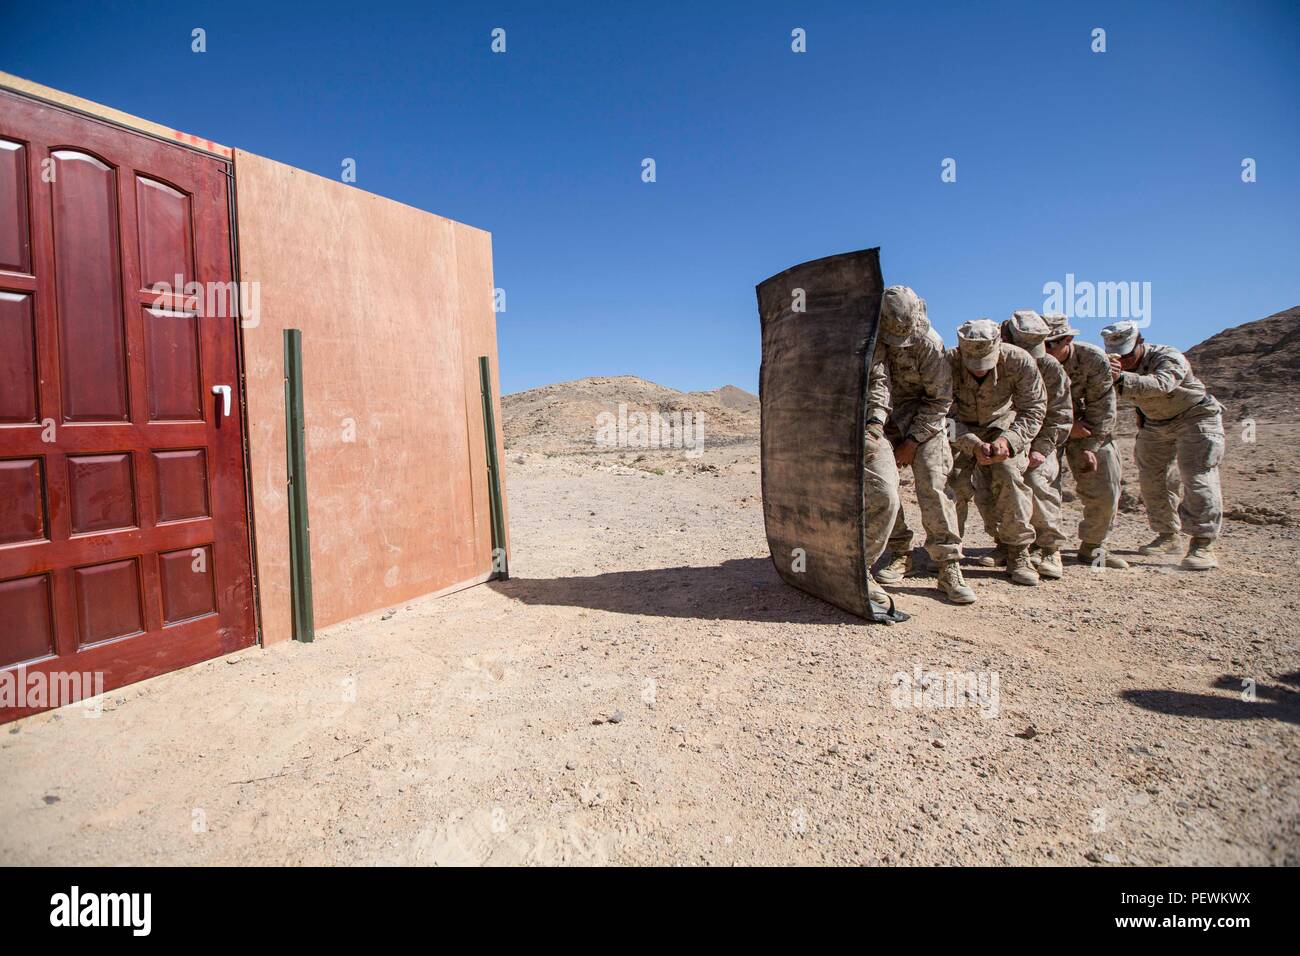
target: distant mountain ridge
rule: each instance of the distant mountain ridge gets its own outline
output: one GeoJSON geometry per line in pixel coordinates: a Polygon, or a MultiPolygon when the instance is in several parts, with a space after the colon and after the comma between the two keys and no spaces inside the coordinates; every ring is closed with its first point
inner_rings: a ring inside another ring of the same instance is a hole
{"type": "Polygon", "coordinates": [[[744,413],[758,413],[760,405],[759,397],[734,385],[726,385],[711,391],[686,393],[689,395],[710,397],[725,407],[744,413]]]}
{"type": "MultiPolygon", "coordinates": [[[[732,384],[715,389],[684,392],[637,377],[627,375],[595,377],[557,383],[502,396],[503,428],[507,446],[514,450],[557,452],[601,451],[595,437],[602,413],[626,418],[654,411],[668,417],[689,415],[693,421],[702,413],[706,441],[729,443],[757,440],[760,430],[760,398],[732,384]]],[[[1300,415],[1300,310],[1300,305],[1261,319],[1224,330],[1185,351],[1197,375],[1226,407],[1229,420],[1252,417],[1268,420],[1288,420],[1300,415]]]]}
{"type": "Polygon", "coordinates": [[[604,414],[632,422],[653,412],[680,422],[685,415],[693,423],[701,420],[706,442],[732,443],[757,439],[759,432],[758,397],[730,384],[711,391],[684,392],[633,376],[589,377],[548,385],[502,396],[503,429],[507,447],[513,450],[555,452],[598,451],[641,451],[635,447],[604,449],[596,443],[596,433],[604,414]]]}

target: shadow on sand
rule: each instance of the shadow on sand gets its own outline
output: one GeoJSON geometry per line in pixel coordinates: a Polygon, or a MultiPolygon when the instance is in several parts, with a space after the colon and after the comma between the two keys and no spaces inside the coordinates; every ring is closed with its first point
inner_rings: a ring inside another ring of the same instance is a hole
{"type": "Polygon", "coordinates": [[[689,566],[552,578],[513,578],[489,583],[489,587],[512,599],[528,605],[566,606],[625,614],[715,620],[751,621],[764,623],[863,624],[868,623],[783,583],[768,557],[728,560],[717,566],[693,567],[689,566]]]}
{"type": "MultiPolygon", "coordinates": [[[[1168,690],[1127,690],[1121,693],[1122,698],[1144,709],[1171,715],[1216,720],[1244,720],[1275,719],[1300,725],[1300,695],[1286,687],[1255,683],[1253,700],[1243,699],[1243,694],[1249,687],[1248,679],[1240,676],[1224,675],[1213,682],[1213,687],[1234,692],[1233,697],[1168,690]]],[[[1277,678],[1283,683],[1295,685],[1300,682],[1300,672],[1293,672],[1277,678]]]]}

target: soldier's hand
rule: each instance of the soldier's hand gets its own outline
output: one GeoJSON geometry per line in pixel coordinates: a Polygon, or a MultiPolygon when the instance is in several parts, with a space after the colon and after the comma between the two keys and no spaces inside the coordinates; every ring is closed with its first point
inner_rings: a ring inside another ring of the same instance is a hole
{"type": "Polygon", "coordinates": [[[1118,380],[1122,372],[1121,357],[1113,354],[1108,356],[1111,371],[1112,381],[1118,380]]]}
{"type": "Polygon", "coordinates": [[[1031,471],[1037,468],[1046,461],[1046,456],[1039,452],[1035,451],[1031,451],[1029,456],[1028,463],[1026,470],[1031,471]]]}
{"type": "Polygon", "coordinates": [[[1085,422],[1079,421],[1075,421],[1072,426],[1069,437],[1072,439],[1080,439],[1092,436],[1092,430],[1085,422]]]}
{"type": "Polygon", "coordinates": [[[977,452],[977,461],[983,465],[989,465],[1003,461],[1010,457],[1010,450],[1006,440],[1001,438],[991,443],[985,443],[980,446],[977,452]]]}
{"type": "Polygon", "coordinates": [[[896,467],[900,468],[909,467],[912,463],[919,445],[914,439],[908,437],[903,440],[895,450],[896,467]]]}
{"type": "Polygon", "coordinates": [[[1096,454],[1091,451],[1085,451],[1083,455],[1084,466],[1083,470],[1088,473],[1097,471],[1099,464],[1096,454]]]}

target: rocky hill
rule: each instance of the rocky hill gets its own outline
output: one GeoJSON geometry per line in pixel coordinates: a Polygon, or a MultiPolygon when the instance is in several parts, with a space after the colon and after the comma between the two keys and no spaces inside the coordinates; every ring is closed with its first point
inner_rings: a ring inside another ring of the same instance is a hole
{"type": "Polygon", "coordinates": [[[699,396],[713,400],[727,408],[743,413],[758,413],[760,406],[759,397],[734,385],[727,385],[711,391],[686,393],[691,396],[699,396]]]}
{"type": "Polygon", "coordinates": [[[1293,420],[1300,410],[1300,308],[1295,307],[1262,319],[1227,329],[1186,351],[1195,372],[1225,406],[1230,419],[1254,417],[1266,420],[1293,420]]]}
{"type": "Polygon", "coordinates": [[[711,391],[683,392],[632,376],[612,376],[562,382],[507,395],[501,399],[505,441],[509,450],[561,453],[586,452],[642,452],[671,447],[684,426],[693,435],[701,426],[707,444],[730,444],[756,440],[759,433],[759,398],[732,385],[711,391]],[[623,444],[598,443],[598,429],[612,426],[616,434],[620,429],[625,437],[623,444]],[[649,416],[657,412],[660,423],[651,429],[649,416]]]}

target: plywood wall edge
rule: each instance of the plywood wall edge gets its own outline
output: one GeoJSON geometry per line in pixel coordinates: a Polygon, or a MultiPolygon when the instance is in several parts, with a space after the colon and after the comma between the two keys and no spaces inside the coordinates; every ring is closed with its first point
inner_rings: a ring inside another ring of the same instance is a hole
{"type": "Polygon", "coordinates": [[[361,195],[368,202],[379,204],[389,204],[440,220],[458,229],[466,229],[482,234],[490,239],[491,233],[487,230],[430,211],[365,189],[357,185],[347,183],[337,180],[240,148],[233,149],[235,164],[238,168],[240,156],[252,157],[284,168],[293,174],[311,177],[327,185],[331,189],[347,190],[361,195]]]}
{"type": "Polygon", "coordinates": [[[202,137],[182,132],[112,108],[99,103],[0,71],[0,88],[54,105],[67,108],[174,143],[230,160],[233,154],[232,149],[202,137]]]}

